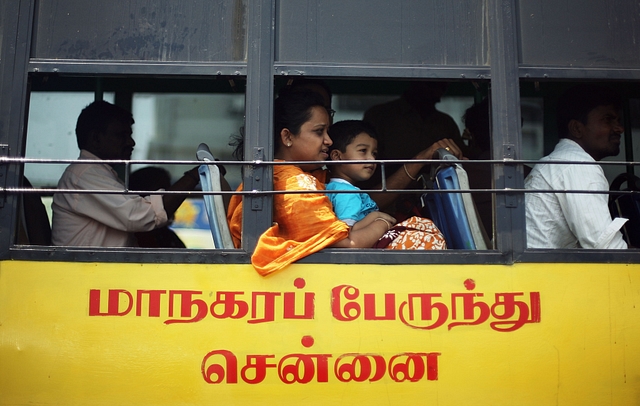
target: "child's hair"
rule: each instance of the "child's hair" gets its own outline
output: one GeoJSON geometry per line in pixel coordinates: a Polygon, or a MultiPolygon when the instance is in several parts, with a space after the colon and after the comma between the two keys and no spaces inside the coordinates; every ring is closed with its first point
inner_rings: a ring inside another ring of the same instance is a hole
{"type": "Polygon", "coordinates": [[[329,150],[338,150],[344,153],[348,145],[352,142],[355,137],[361,133],[366,133],[372,138],[377,140],[377,135],[373,127],[369,124],[360,120],[344,120],[336,123],[330,126],[328,133],[333,143],[329,150]]]}

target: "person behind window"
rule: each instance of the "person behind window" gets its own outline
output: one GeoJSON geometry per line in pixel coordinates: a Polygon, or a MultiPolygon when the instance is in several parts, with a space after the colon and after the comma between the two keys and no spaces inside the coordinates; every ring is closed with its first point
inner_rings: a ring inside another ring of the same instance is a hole
{"type": "MultiPolygon", "coordinates": [[[[372,125],[378,135],[380,159],[435,159],[431,147],[439,142],[438,148],[446,148],[458,158],[462,158],[462,150],[466,148],[457,125],[449,115],[439,111],[435,107],[447,89],[447,83],[423,81],[410,82],[409,88],[398,99],[372,107],[365,112],[363,120],[372,125]]],[[[418,194],[404,194],[379,193],[371,195],[382,210],[392,214],[400,221],[410,217],[420,205],[418,194]]],[[[392,174],[386,179],[387,189],[423,188],[423,184],[417,181],[425,164],[414,163],[403,166],[397,165],[386,165],[385,171],[392,174]]],[[[381,184],[381,172],[377,171],[370,181],[357,185],[367,189],[379,188],[381,184]]]]}
{"type": "MultiPolygon", "coordinates": [[[[387,221],[376,221],[373,229],[350,230],[347,224],[336,217],[328,197],[321,192],[325,190],[326,173],[322,168],[327,158],[332,142],[327,132],[330,120],[322,98],[319,94],[311,91],[297,91],[284,94],[276,99],[274,106],[274,156],[277,161],[289,162],[289,165],[275,165],[273,169],[274,190],[293,191],[307,191],[311,193],[279,194],[274,195],[273,212],[274,225],[261,235],[251,259],[254,268],[262,275],[267,275],[326,247],[341,247],[360,248],[371,247],[389,227],[387,221]],[[300,161],[309,161],[312,163],[297,163],[300,161]]],[[[242,218],[242,198],[235,194],[231,199],[228,215],[230,230],[236,247],[240,247],[242,218]]],[[[244,148],[241,142],[236,148],[244,148]]]]}
{"type": "MultiPolygon", "coordinates": [[[[147,191],[168,190],[171,186],[171,175],[165,168],[149,166],[142,168],[131,173],[129,179],[129,190],[147,191]]],[[[173,216],[171,216],[167,224],[149,231],[135,233],[138,246],[148,248],[186,248],[185,244],[169,226],[173,220],[173,216]]],[[[142,197],[149,196],[149,193],[142,193],[142,197]]]]}
{"type": "MultiPolygon", "coordinates": [[[[414,216],[394,226],[396,219],[385,213],[380,212],[376,203],[365,193],[327,193],[330,199],[337,217],[355,229],[372,227],[376,221],[383,221],[387,223],[389,229],[375,244],[375,248],[406,249],[426,249],[433,250],[446,248],[445,239],[433,222],[425,218],[414,216]]],[[[339,190],[360,191],[353,183],[366,181],[372,176],[376,168],[376,164],[372,163],[352,164],[340,164],[341,160],[375,160],[377,155],[377,140],[375,132],[371,126],[359,120],[348,120],[333,124],[329,129],[329,135],[333,142],[330,151],[330,163],[331,178],[326,187],[326,191],[339,190]]]]}
{"type": "Polygon", "coordinates": [[[543,161],[555,161],[596,162],[606,157],[619,155],[622,130],[619,113],[621,102],[619,96],[610,90],[593,85],[579,85],[568,90],[558,99],[557,123],[560,140],[551,154],[541,159],[525,180],[525,188],[532,190],[557,190],[561,193],[525,193],[527,244],[528,248],[563,248],[622,249],[627,247],[619,230],[627,220],[619,218],[612,220],[608,210],[608,194],[581,194],[560,192],[574,190],[609,191],[609,185],[600,165],[547,164],[543,161]]]}
{"type": "MultiPolygon", "coordinates": [[[[487,160],[491,159],[491,151],[489,99],[485,97],[482,101],[473,105],[466,110],[463,119],[465,126],[463,133],[463,138],[468,139],[470,144],[477,152],[476,159],[481,160],[487,160]]],[[[487,164],[475,163],[464,163],[463,167],[467,173],[470,189],[492,189],[492,173],[491,166],[487,164]]],[[[491,194],[485,193],[474,193],[472,197],[484,229],[490,233],[492,229],[493,201],[491,194]]]]}
{"type": "MultiPolygon", "coordinates": [[[[177,194],[142,197],[135,195],[113,194],[63,193],[55,193],[53,198],[52,245],[72,246],[117,247],[135,246],[136,241],[133,233],[152,230],[165,225],[168,219],[185,199],[186,195],[177,194]]],[[[95,160],[96,164],[74,163],[66,168],[58,184],[58,189],[111,191],[124,189],[124,184],[119,178],[111,164],[100,163],[99,160],[130,160],[135,143],[132,137],[132,126],[134,121],[130,112],[104,101],[95,101],[86,107],[79,116],[76,127],[77,144],[80,149],[80,160],[95,160]]],[[[199,181],[197,167],[189,171],[168,189],[182,191],[193,190],[199,181]]]]}

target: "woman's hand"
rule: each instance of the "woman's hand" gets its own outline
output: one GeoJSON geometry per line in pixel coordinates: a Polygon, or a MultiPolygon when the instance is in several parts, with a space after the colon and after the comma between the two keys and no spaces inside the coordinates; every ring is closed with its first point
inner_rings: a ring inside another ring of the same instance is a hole
{"type": "Polygon", "coordinates": [[[464,158],[460,149],[453,140],[446,138],[448,139],[442,139],[436,142],[426,149],[417,154],[413,159],[438,159],[437,150],[441,148],[445,149],[451,153],[459,159],[464,158]]]}

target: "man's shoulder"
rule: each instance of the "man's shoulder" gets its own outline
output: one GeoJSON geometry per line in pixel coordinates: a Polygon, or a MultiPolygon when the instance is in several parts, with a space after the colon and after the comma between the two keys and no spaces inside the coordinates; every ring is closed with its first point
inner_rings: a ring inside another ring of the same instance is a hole
{"type": "Polygon", "coordinates": [[[112,183],[121,183],[121,182],[111,167],[97,160],[95,163],[84,163],[76,162],[69,165],[63,173],[57,185],[63,188],[90,188],[98,183],[103,186],[105,182],[112,183]]]}

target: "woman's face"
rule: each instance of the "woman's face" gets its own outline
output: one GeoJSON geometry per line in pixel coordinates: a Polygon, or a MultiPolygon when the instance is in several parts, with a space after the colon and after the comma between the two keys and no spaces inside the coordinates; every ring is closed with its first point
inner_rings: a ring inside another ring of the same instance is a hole
{"type": "MultiPolygon", "coordinates": [[[[328,152],[332,142],[327,132],[330,122],[329,116],[325,108],[318,106],[314,106],[311,110],[311,118],[301,126],[299,134],[292,134],[287,130],[282,130],[286,133],[282,136],[283,142],[281,158],[286,161],[325,161],[328,157],[328,152]]],[[[312,164],[312,165],[307,164],[298,166],[305,171],[313,171],[322,165],[312,164]]]]}

